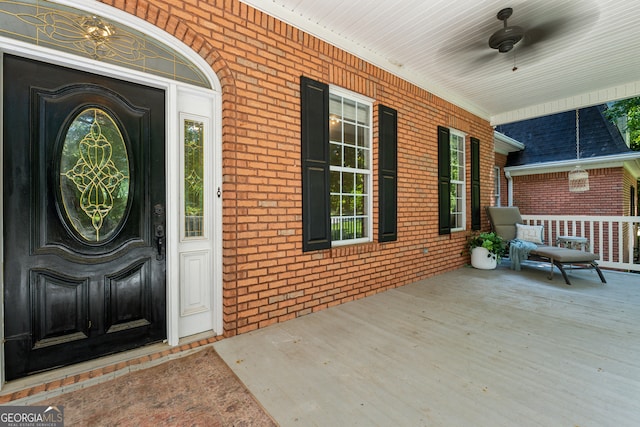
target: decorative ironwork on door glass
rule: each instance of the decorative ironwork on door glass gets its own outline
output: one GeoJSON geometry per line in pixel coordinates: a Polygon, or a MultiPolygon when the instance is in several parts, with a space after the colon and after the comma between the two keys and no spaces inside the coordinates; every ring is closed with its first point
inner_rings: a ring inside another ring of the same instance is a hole
{"type": "Polygon", "coordinates": [[[128,203],[130,170],[126,146],[121,131],[113,118],[104,110],[97,108],[88,108],[78,114],[69,127],[63,145],[60,161],[60,189],[66,218],[76,232],[85,240],[91,242],[98,242],[106,240],[115,232],[125,216],[128,203]]]}
{"type": "Polygon", "coordinates": [[[204,154],[203,150],[204,146],[204,123],[199,121],[191,120],[184,120],[184,163],[185,225],[185,237],[200,237],[204,236],[203,224],[204,212],[204,154]]]}

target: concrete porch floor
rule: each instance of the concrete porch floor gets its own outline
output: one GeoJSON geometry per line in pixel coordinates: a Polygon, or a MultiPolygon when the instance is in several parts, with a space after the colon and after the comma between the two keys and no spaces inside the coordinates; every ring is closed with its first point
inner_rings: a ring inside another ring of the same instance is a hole
{"type": "Polygon", "coordinates": [[[640,419],[640,274],[604,271],[608,283],[603,285],[593,270],[570,271],[572,286],[565,285],[559,273],[549,282],[545,265],[530,264],[520,272],[513,272],[504,264],[493,272],[465,268],[259,330],[214,343],[215,349],[280,426],[581,426],[637,426],[640,419]]]}

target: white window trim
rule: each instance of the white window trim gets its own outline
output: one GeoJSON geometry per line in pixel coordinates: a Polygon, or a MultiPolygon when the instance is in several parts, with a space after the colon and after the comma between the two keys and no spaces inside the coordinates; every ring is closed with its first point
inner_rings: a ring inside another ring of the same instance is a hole
{"type": "MultiPolygon", "coordinates": [[[[374,101],[373,99],[337,86],[329,85],[329,93],[344,98],[350,99],[362,104],[367,104],[369,107],[369,144],[368,157],[367,161],[369,166],[366,185],[369,192],[366,203],[367,217],[366,225],[367,229],[367,236],[363,238],[346,240],[332,241],[332,247],[344,246],[372,242],[373,240],[373,154],[373,107],[374,101]]],[[[330,165],[330,170],[339,170],[347,172],[353,172],[362,173],[361,169],[339,168],[330,165]]]]}
{"type": "Polygon", "coordinates": [[[466,158],[467,150],[466,146],[467,142],[467,134],[461,131],[454,129],[450,129],[450,142],[451,140],[451,136],[457,136],[463,138],[462,150],[462,158],[464,162],[462,176],[464,180],[454,180],[450,178],[450,185],[454,185],[461,184],[462,192],[459,196],[462,202],[462,208],[458,211],[462,218],[462,227],[453,227],[453,223],[451,228],[451,232],[457,232],[466,230],[466,213],[467,207],[466,192],[467,194],[466,188],[467,180],[466,176],[467,172],[467,160],[466,158]]]}

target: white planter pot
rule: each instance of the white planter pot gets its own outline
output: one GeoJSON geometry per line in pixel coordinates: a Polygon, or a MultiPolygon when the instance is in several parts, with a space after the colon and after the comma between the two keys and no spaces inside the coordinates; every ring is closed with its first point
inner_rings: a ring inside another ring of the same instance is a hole
{"type": "Polygon", "coordinates": [[[487,270],[491,269],[495,269],[497,265],[497,260],[495,255],[490,253],[486,248],[481,247],[477,247],[472,249],[471,254],[471,264],[474,268],[487,270]]]}

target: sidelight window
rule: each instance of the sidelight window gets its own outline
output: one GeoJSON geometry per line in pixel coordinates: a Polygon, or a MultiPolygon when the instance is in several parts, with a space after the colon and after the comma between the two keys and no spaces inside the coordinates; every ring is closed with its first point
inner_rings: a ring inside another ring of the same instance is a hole
{"type": "Polygon", "coordinates": [[[205,126],[203,121],[191,119],[184,119],[183,124],[184,188],[184,238],[204,236],[204,171],[204,138],[205,126]]]}

